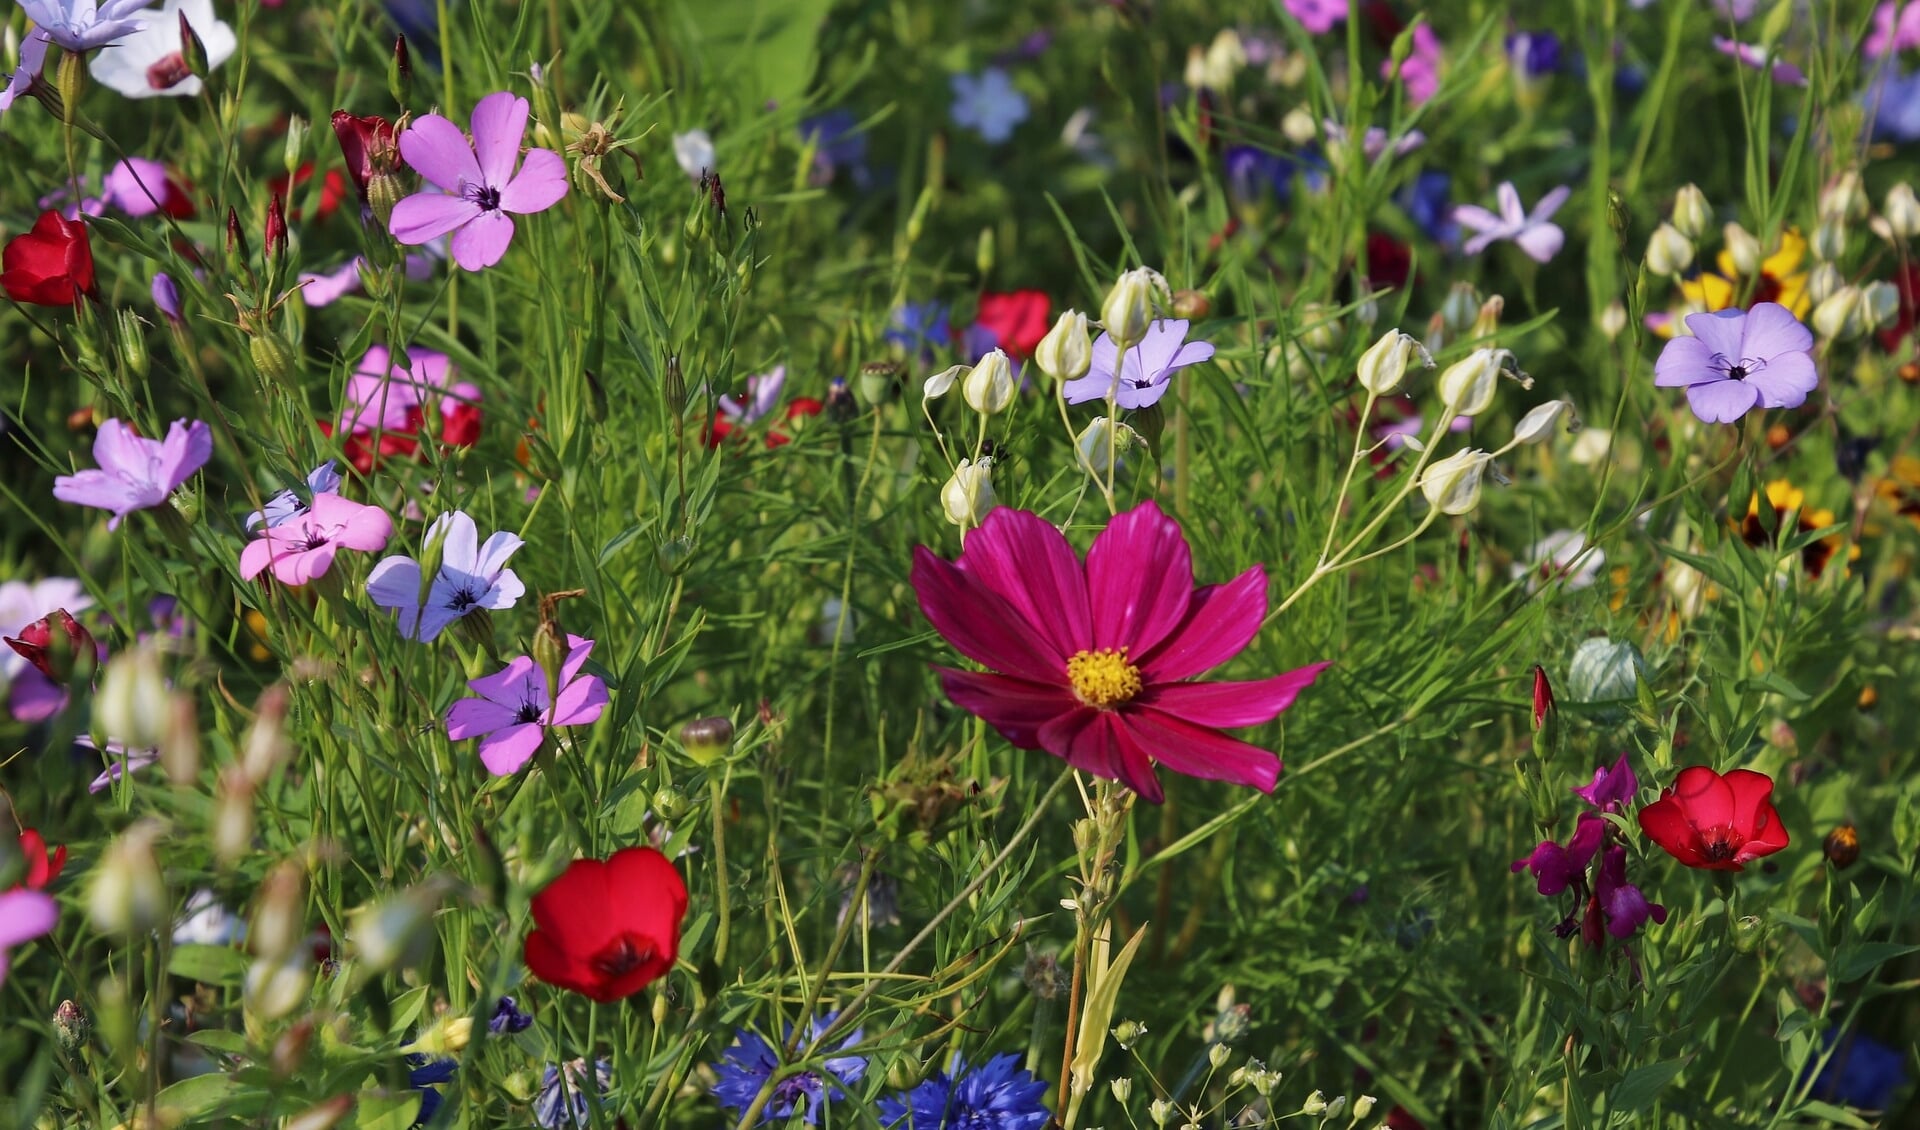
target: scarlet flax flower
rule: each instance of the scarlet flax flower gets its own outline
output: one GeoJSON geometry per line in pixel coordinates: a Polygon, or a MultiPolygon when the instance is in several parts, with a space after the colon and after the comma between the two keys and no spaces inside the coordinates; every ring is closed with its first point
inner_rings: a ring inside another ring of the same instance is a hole
{"type": "Polygon", "coordinates": [[[30,231],[12,238],[0,254],[0,288],[16,302],[50,306],[75,306],[81,295],[91,295],[95,289],[95,271],[85,224],[50,210],[42,213],[30,231]]]}
{"type": "Polygon", "coordinates": [[[997,507],[967,539],[954,563],[917,546],[911,576],[923,613],[955,649],[993,672],[936,668],[949,699],[981,717],[1018,748],[1045,750],[1094,775],[1122,781],[1153,804],[1163,799],[1154,763],[1192,777],[1230,781],[1271,792],[1282,768],[1278,756],[1218,731],[1270,722],[1316,679],[1325,662],[1254,682],[1188,682],[1235,657],[1252,641],[1267,610],[1266,574],[1258,565],[1225,584],[1195,589],[1190,550],[1180,526],[1150,500],[1117,517],[1095,538],[1083,564],[1058,529],[1032,512],[997,507]]]}
{"type": "Polygon", "coordinates": [[[1723,775],[1703,765],[1682,769],[1672,786],[1664,790],[1659,800],[1640,809],[1639,823],[1646,836],[1687,867],[1740,872],[1746,863],[1785,848],[1791,842],[1771,800],[1774,781],[1764,773],[1736,768],[1723,775]]]}
{"type": "Polygon", "coordinates": [[[50,850],[43,836],[35,829],[22,829],[18,838],[19,848],[25,858],[26,870],[18,886],[31,890],[42,890],[57,878],[63,870],[67,855],[67,848],[63,845],[50,850]]]}
{"type": "Polygon", "coordinates": [[[564,873],[534,896],[530,905],[535,928],[526,938],[522,955],[530,973],[551,985],[580,993],[602,1004],[630,997],[669,971],[677,955],[681,926],[689,899],[683,880],[665,856],[648,846],[621,849],[606,860],[573,860],[564,873]]]}

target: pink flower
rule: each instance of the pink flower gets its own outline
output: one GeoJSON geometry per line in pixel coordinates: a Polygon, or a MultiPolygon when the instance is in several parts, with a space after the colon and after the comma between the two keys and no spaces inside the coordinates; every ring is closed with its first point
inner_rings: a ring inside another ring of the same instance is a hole
{"type": "Polygon", "coordinates": [[[9,966],[9,949],[49,934],[57,921],[58,909],[56,901],[50,896],[40,891],[19,888],[0,893],[0,984],[4,983],[9,966]]]}
{"type": "Polygon", "coordinates": [[[399,202],[392,215],[389,229],[397,241],[410,245],[424,244],[452,233],[451,256],[464,269],[475,272],[497,263],[505,254],[516,228],[508,213],[533,214],[551,207],[567,194],[567,172],[564,160],[550,149],[529,149],[523,164],[519,159],[529,111],[527,100],[504,91],[485,96],[474,108],[472,144],[449,119],[433,113],[417,119],[398,139],[402,158],[441,192],[419,192],[399,202]]]}
{"type": "Polygon", "coordinates": [[[1514,242],[1531,258],[1540,263],[1549,262],[1564,244],[1564,231],[1549,220],[1570,196],[1570,188],[1562,185],[1550,191],[1539,200],[1530,213],[1524,208],[1512,182],[1503,182],[1497,189],[1499,215],[1478,206],[1466,205],[1454,208],[1452,219],[1477,233],[1465,243],[1463,250],[1470,255],[1477,255],[1496,241],[1509,240],[1514,242]]]}
{"type": "Polygon", "coordinates": [[[369,348],[349,380],[339,426],[342,432],[412,432],[418,424],[412,413],[442,399],[442,392],[451,392],[452,402],[440,403],[441,413],[449,415],[461,403],[477,403],[484,398],[477,386],[464,382],[448,385],[455,372],[446,354],[418,347],[406,352],[410,368],[392,362],[388,347],[376,345],[369,348]]]}
{"type": "MultiPolygon", "coordinates": [[[[1417,107],[1429,99],[1436,93],[1439,83],[1439,69],[1442,59],[1440,42],[1430,26],[1421,24],[1414,28],[1411,41],[1412,49],[1408,57],[1399,67],[1398,76],[1404,84],[1409,100],[1417,107]]],[[[1383,60],[1380,72],[1383,78],[1391,79],[1396,77],[1393,60],[1383,60]]]]}
{"type": "Polygon", "coordinates": [[[568,635],[569,650],[559,675],[557,697],[550,701],[545,673],[527,655],[514,659],[500,672],[471,681],[468,686],[481,697],[456,701],[448,711],[446,722],[450,739],[480,738],[479,755],[489,772],[504,777],[519,771],[539,751],[547,727],[585,725],[598,719],[609,700],[606,685],[599,677],[579,674],[595,641],[568,635]]]}
{"type": "MultiPolygon", "coordinates": [[[[1729,38],[1716,36],[1713,41],[1716,48],[1722,53],[1736,58],[1749,67],[1764,69],[1768,67],[1769,55],[1759,46],[1740,43],[1729,38]]],[[[1788,85],[1804,86],[1808,83],[1805,74],[1797,67],[1784,61],[1772,61],[1770,73],[1775,82],[1788,85]]]]}
{"type": "Polygon", "coordinates": [[[1093,775],[1120,780],[1151,803],[1163,799],[1154,762],[1188,776],[1229,781],[1271,791],[1282,768],[1276,755],[1218,732],[1268,722],[1286,709],[1327,664],[1319,663],[1255,682],[1187,682],[1239,655],[1258,632],[1267,608],[1266,575],[1258,565],[1225,584],[1195,589],[1190,551],[1180,526],[1150,500],[1117,517],[1095,538],[1083,564],[1057,528],[1031,512],[997,507],[966,539],[958,560],[950,563],[917,546],[911,576],[923,613],[958,652],[1000,674],[936,668],[949,699],[984,719],[1016,747],[1044,750],[1093,775]]]}
{"type": "Polygon", "coordinates": [[[1336,24],[1345,20],[1348,10],[1347,0],[1286,0],[1286,10],[1310,33],[1316,35],[1327,34],[1336,24]]]}
{"type": "Polygon", "coordinates": [[[61,501],[113,511],[108,527],[113,530],[129,512],[163,505],[170,494],[208,462],[213,449],[209,425],[200,421],[175,420],[163,441],[140,438],[132,428],[115,418],[101,424],[92,450],[99,467],[55,478],[53,495],[61,501]]]}
{"type": "Polygon", "coordinates": [[[1863,43],[1863,55],[1870,60],[1889,53],[1920,48],[1920,2],[1897,3],[1893,0],[1886,0],[1875,9],[1874,27],[1863,43]]]}
{"type": "Polygon", "coordinates": [[[270,567],[280,583],[298,587],[326,574],[338,550],[344,548],[373,553],[384,548],[393,531],[392,521],[382,509],[353,502],[337,494],[317,494],[310,509],[292,520],[270,528],[244,548],[240,557],[241,578],[251,580],[270,567]]]}

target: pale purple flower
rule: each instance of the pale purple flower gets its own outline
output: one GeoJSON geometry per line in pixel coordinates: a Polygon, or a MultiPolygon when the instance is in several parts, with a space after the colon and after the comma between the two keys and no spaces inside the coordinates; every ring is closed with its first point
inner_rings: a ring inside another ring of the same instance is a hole
{"type": "MultiPolygon", "coordinates": [[[[1751,17],[1758,8],[1759,0],[1713,0],[1712,6],[1716,15],[1736,23],[1743,22],[1751,17]]],[[[1889,3],[1883,6],[1889,9],[1894,6],[1889,3]]]]}
{"type": "Polygon", "coordinates": [[[384,547],[392,532],[392,521],[383,509],[350,501],[335,493],[316,496],[310,509],[289,521],[268,529],[244,548],[239,559],[241,579],[251,580],[269,568],[281,583],[291,586],[302,586],[327,573],[338,550],[344,548],[364,552],[376,552],[384,547]]]}
{"type": "MultiPolygon", "coordinates": [[[[302,299],[307,306],[316,308],[327,306],[350,294],[358,292],[362,286],[361,270],[365,262],[364,257],[356,256],[330,272],[301,272],[297,279],[302,299]]],[[[404,258],[404,270],[406,278],[412,281],[424,281],[431,278],[434,272],[434,259],[424,255],[407,254],[404,258]]]]}
{"type": "Polygon", "coordinates": [[[509,213],[526,215],[547,210],[567,194],[567,172],[564,160],[551,150],[535,148],[519,159],[529,113],[529,101],[504,90],[482,98],[472,113],[472,143],[448,118],[432,113],[417,119],[398,139],[404,161],[442,192],[419,192],[397,204],[388,227],[397,241],[412,246],[452,233],[451,256],[464,269],[475,272],[497,263],[505,254],[515,230],[509,213]]]}
{"type": "MultiPolygon", "coordinates": [[[[1734,57],[1747,66],[1766,70],[1769,66],[1769,53],[1760,46],[1741,43],[1725,37],[1716,36],[1713,41],[1715,46],[1721,53],[1734,57]]],[[[1771,64],[1771,76],[1775,82],[1795,86],[1804,86],[1808,83],[1805,75],[1797,66],[1782,60],[1774,60],[1771,64]]]]}
{"type": "Polygon", "coordinates": [[[1862,45],[1863,55],[1870,60],[1889,53],[1920,48],[1920,0],[1909,0],[1903,3],[1887,0],[1876,7],[1874,15],[1874,26],[1862,45]]]}
{"type": "MultiPolygon", "coordinates": [[[[1410,54],[1400,66],[1398,76],[1406,90],[1409,101],[1416,106],[1425,102],[1437,92],[1439,84],[1439,69],[1442,59],[1440,42],[1429,25],[1422,23],[1413,29],[1410,54]]],[[[1386,79],[1396,78],[1393,60],[1389,59],[1382,62],[1380,73],[1386,79]]]]}
{"type": "Polygon", "coordinates": [[[457,509],[441,515],[424,533],[424,545],[439,544],[440,565],[430,585],[424,585],[420,562],[404,556],[388,557],[377,564],[368,578],[367,593],[378,607],[397,610],[400,635],[423,642],[433,641],[447,626],[476,609],[504,609],[512,607],[525,591],[524,585],[505,562],[525,543],[518,537],[506,531],[495,532],[481,545],[473,518],[457,509]]]}
{"type": "Polygon", "coordinates": [[[717,404],[718,411],[730,421],[742,425],[750,425],[765,417],[777,407],[786,377],[786,366],[778,365],[767,374],[747,377],[747,392],[745,398],[729,395],[720,397],[717,404]]]}
{"type": "Polygon", "coordinates": [[[102,201],[133,217],[144,217],[159,211],[165,206],[171,192],[166,167],[158,161],[135,157],[117,162],[103,178],[102,201]]]}
{"type": "Polygon", "coordinates": [[[1129,350],[1116,375],[1117,345],[1109,334],[1103,332],[1092,346],[1090,369],[1086,375],[1061,386],[1068,404],[1105,399],[1112,392],[1119,407],[1132,410],[1151,406],[1165,395],[1174,371],[1212,359],[1215,351],[1210,342],[1185,342],[1189,322],[1181,318],[1153,321],[1142,340],[1129,350]]]}
{"type": "Polygon", "coordinates": [[[1601,811],[1619,812],[1638,792],[1638,780],[1630,766],[1627,754],[1623,752],[1611,767],[1603,766],[1595,768],[1591,784],[1570,790],[1601,811]]]}
{"type": "Polygon", "coordinates": [[[958,74],[949,77],[952,100],[950,114],[955,125],[975,130],[986,143],[997,145],[1009,139],[1015,127],[1029,118],[1027,97],[1014,87],[1006,70],[989,66],[977,76],[958,74]]]}
{"type": "Polygon", "coordinates": [[[1692,411],[1705,423],[1730,423],[1756,408],[1792,408],[1800,406],[1818,383],[1818,373],[1811,355],[1813,335],[1786,307],[1774,302],[1760,302],[1747,311],[1732,309],[1688,315],[1685,322],[1690,334],[1668,340],[1655,366],[1655,385],[1662,387],[1685,387],[1692,411]]]}
{"type": "Polygon", "coordinates": [[[0,88],[0,114],[8,110],[18,97],[26,92],[42,72],[49,43],[49,36],[43,29],[35,28],[21,44],[18,65],[4,88],[0,88]]]}
{"type": "Polygon", "coordinates": [[[10,964],[10,949],[49,934],[59,918],[57,901],[43,892],[22,887],[0,893],[0,984],[4,984],[10,964]]]}
{"type": "Polygon", "coordinates": [[[479,738],[479,754],[485,767],[496,776],[509,776],[521,769],[539,751],[547,727],[586,725],[598,719],[608,701],[607,687],[597,676],[579,674],[595,641],[568,635],[569,651],[559,675],[557,696],[550,701],[546,674],[529,656],[517,657],[498,673],[470,681],[468,685],[480,697],[464,699],[451,705],[446,720],[450,739],[479,738]]]}
{"type": "Polygon", "coordinates": [[[1348,0],[1286,0],[1285,8],[1310,33],[1316,35],[1326,34],[1337,24],[1344,21],[1348,13],[1348,0]]]}
{"type": "Polygon", "coordinates": [[[1503,182],[1497,189],[1499,215],[1473,204],[1456,207],[1452,214],[1454,221],[1479,233],[1465,242],[1464,251],[1470,255],[1478,254],[1497,241],[1512,240],[1531,258],[1540,263],[1549,262],[1564,244],[1564,231],[1549,220],[1570,196],[1570,187],[1561,186],[1550,191],[1537,202],[1531,212],[1525,210],[1512,182],[1503,182]]]}
{"type": "Polygon", "coordinates": [[[88,784],[89,794],[97,794],[106,790],[122,777],[148,767],[159,760],[158,748],[131,749],[121,742],[109,738],[103,750],[90,736],[83,734],[74,739],[75,746],[95,750],[107,758],[107,767],[88,784]]]}
{"type": "Polygon", "coordinates": [[[312,499],[324,494],[336,493],[341,482],[334,460],[329,460],[310,472],[305,481],[306,490],[304,498],[293,489],[283,489],[271,497],[265,504],[263,510],[249,513],[243,526],[250,531],[257,527],[274,528],[294,519],[310,509],[312,499]]]}
{"type": "Polygon", "coordinates": [[[200,421],[175,420],[164,440],[144,439],[116,418],[100,425],[92,451],[99,467],[56,478],[53,493],[61,501],[113,511],[108,527],[115,529],[123,518],[133,511],[163,505],[170,494],[209,461],[213,450],[209,425],[200,421]]]}
{"type": "MultiPolygon", "coordinates": [[[[17,580],[0,584],[0,636],[18,637],[25,628],[61,609],[76,614],[94,603],[79,580],[55,576],[31,583],[17,580]]],[[[57,713],[66,701],[66,691],[10,648],[0,648],[0,683],[7,687],[10,713],[21,722],[37,722],[57,713]]]]}
{"type": "Polygon", "coordinates": [[[153,0],[106,0],[105,4],[92,0],[17,0],[20,7],[33,22],[50,40],[70,52],[83,53],[105,46],[136,30],[140,25],[133,15],[153,0]]]}
{"type": "MultiPolygon", "coordinates": [[[[1419,149],[1424,145],[1427,136],[1421,131],[1415,129],[1392,139],[1382,127],[1369,127],[1362,137],[1362,153],[1369,162],[1377,161],[1384,155],[1403,156],[1419,149]]],[[[1345,127],[1332,119],[1323,119],[1322,126],[1330,149],[1345,148],[1349,136],[1345,127]]]]}
{"type": "Polygon", "coordinates": [[[715,148],[710,134],[704,129],[695,129],[672,136],[672,141],[676,164],[691,178],[698,179],[717,168],[715,148]]]}
{"type": "Polygon", "coordinates": [[[169,321],[177,325],[181,320],[182,307],[180,293],[176,283],[165,272],[158,272],[153,277],[151,283],[151,295],[157,308],[169,321]]]}

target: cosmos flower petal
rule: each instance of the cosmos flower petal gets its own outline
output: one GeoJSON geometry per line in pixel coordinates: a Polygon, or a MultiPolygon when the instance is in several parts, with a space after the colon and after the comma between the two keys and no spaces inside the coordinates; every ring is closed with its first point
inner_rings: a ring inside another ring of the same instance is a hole
{"type": "Polygon", "coordinates": [[[955,566],[922,547],[916,547],[910,577],[922,610],[934,627],[962,654],[984,665],[1034,681],[1064,683],[1065,673],[1063,662],[1047,654],[1027,629],[1027,624],[1004,599],[955,566]]]}
{"type": "Polygon", "coordinates": [[[1704,423],[1732,423],[1759,404],[1760,392],[1756,386],[1743,381],[1722,380],[1716,382],[1694,385],[1687,388],[1688,400],[1694,412],[1704,423]]]}
{"type": "Polygon", "coordinates": [[[1052,720],[1042,727],[1039,735],[1043,748],[1076,768],[1096,776],[1121,781],[1150,803],[1160,803],[1164,793],[1136,742],[1134,750],[1123,749],[1116,715],[1112,712],[1080,707],[1052,720]]]}
{"type": "Polygon", "coordinates": [[[1257,565],[1225,584],[1200,588],[1193,593],[1185,620],[1155,648],[1136,658],[1144,676],[1152,682],[1173,681],[1194,677],[1225,663],[1244,650],[1258,632],[1267,608],[1267,578],[1263,568],[1257,565]]]}
{"type": "Polygon", "coordinates": [[[1079,708],[1079,704],[1068,691],[1059,686],[989,673],[971,672],[948,668],[935,668],[943,689],[953,704],[979,716],[1017,748],[1041,749],[1039,730],[1054,718],[1079,708]]]}
{"type": "Polygon", "coordinates": [[[1153,687],[1140,703],[1200,726],[1226,729],[1264,724],[1285,711],[1301,691],[1312,684],[1328,663],[1322,662],[1262,680],[1163,684],[1153,687]]]}
{"type": "Polygon", "coordinates": [[[1063,669],[1066,659],[1074,653],[1092,646],[1093,634],[1086,581],[1081,562],[1059,530],[1036,513],[999,506],[988,513],[981,526],[967,535],[957,566],[975,581],[1000,595],[1049,644],[1049,658],[1063,669]]]}
{"type": "Polygon", "coordinates": [[[1087,554],[1086,572],[1096,648],[1126,648],[1133,655],[1146,655],[1177,627],[1186,614],[1194,592],[1191,552],[1179,524],[1163,513],[1155,501],[1149,500],[1117,516],[1094,539],[1087,554]]]}
{"type": "Polygon", "coordinates": [[[1281,769],[1280,759],[1271,752],[1152,707],[1143,707],[1126,711],[1120,723],[1153,759],[1180,774],[1202,779],[1219,780],[1252,787],[1269,794],[1276,785],[1281,769]]]}

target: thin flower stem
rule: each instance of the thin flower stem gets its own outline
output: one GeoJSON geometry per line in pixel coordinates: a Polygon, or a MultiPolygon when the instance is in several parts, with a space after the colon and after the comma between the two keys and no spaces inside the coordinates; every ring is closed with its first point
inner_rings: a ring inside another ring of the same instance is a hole
{"type": "Polygon", "coordinates": [[[1363,447],[1367,434],[1366,426],[1378,398],[1376,393],[1369,391],[1355,428],[1354,448],[1334,500],[1325,538],[1316,563],[1325,565],[1339,526],[1340,518],[1356,468],[1366,456],[1363,447]]]}
{"type": "MultiPolygon", "coordinates": [[[[838,924],[826,955],[822,961],[820,971],[808,993],[801,1016],[809,1018],[814,1016],[821,996],[854,925],[865,912],[867,892],[877,860],[877,854],[864,852],[860,872],[856,880],[851,907],[856,909],[861,913],[846,913],[838,924]]],[[[785,1047],[785,1054],[790,1057],[797,1049],[804,1029],[797,1024],[785,1047]]]]}
{"type": "Polygon", "coordinates": [[[712,816],[712,835],[714,851],[717,923],[713,951],[713,959],[716,965],[723,963],[727,952],[730,929],[730,903],[728,887],[723,811],[726,788],[721,776],[709,774],[709,781],[712,816]]]}

